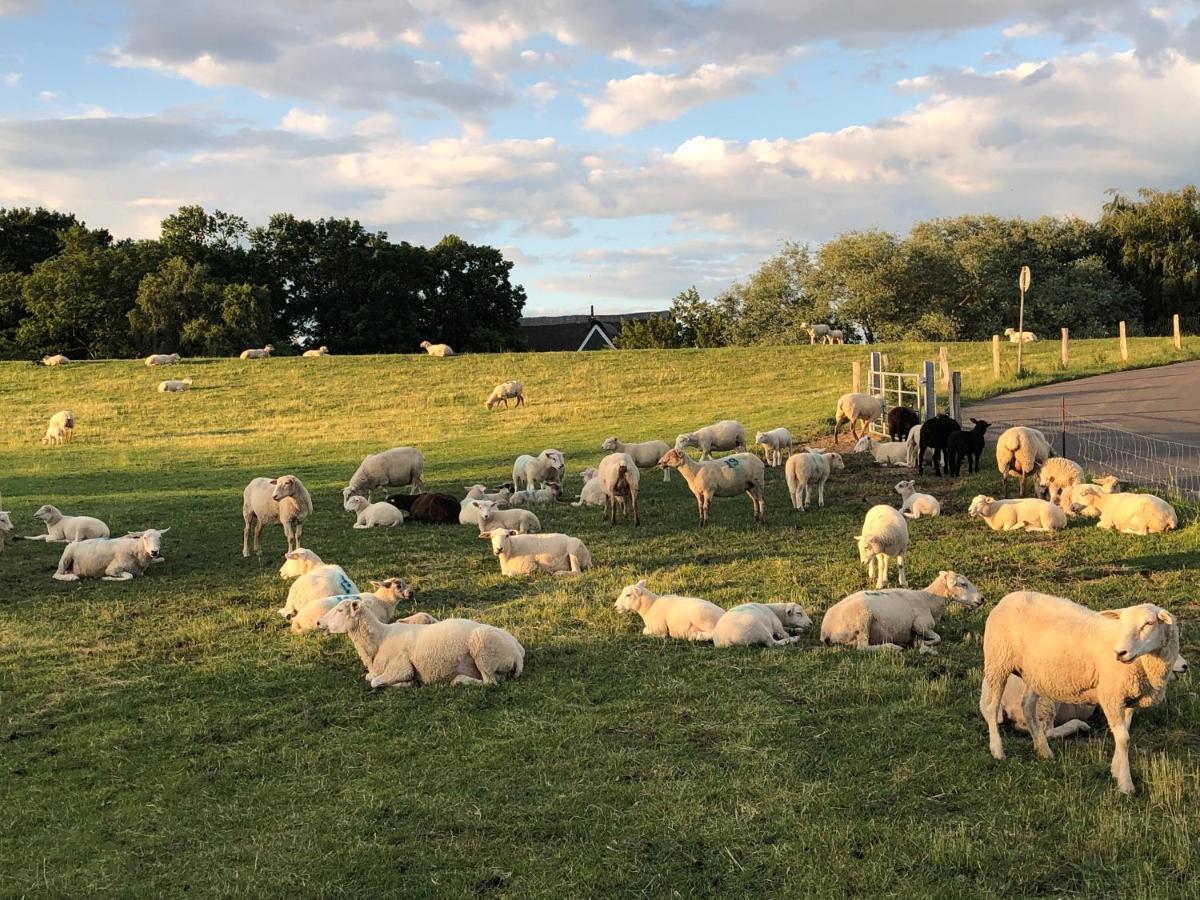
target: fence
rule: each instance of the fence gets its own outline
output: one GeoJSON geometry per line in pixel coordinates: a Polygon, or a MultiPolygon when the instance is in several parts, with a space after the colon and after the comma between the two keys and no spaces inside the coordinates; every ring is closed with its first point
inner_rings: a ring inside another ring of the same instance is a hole
{"type": "Polygon", "coordinates": [[[917,411],[923,420],[936,414],[936,385],[934,375],[934,363],[925,360],[922,373],[910,373],[885,371],[885,358],[879,351],[873,351],[870,356],[869,393],[883,399],[884,415],[870,425],[870,431],[882,436],[887,434],[886,412],[895,407],[906,406],[917,411]]]}

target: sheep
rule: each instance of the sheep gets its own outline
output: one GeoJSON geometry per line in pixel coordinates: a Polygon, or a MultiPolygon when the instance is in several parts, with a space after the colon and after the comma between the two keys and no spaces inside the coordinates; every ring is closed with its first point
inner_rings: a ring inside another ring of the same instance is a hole
{"type": "Polygon", "coordinates": [[[1073,486],[1081,484],[1086,480],[1082,467],[1072,460],[1062,457],[1052,457],[1043,463],[1038,473],[1037,482],[1041,495],[1050,501],[1059,504],[1069,515],[1072,511],[1073,486]]]}
{"type": "Polygon", "coordinates": [[[193,379],[189,378],[185,378],[181,380],[165,380],[159,383],[157,387],[158,392],[168,393],[169,392],[183,392],[189,390],[193,383],[193,379]]]}
{"type": "Polygon", "coordinates": [[[465,489],[466,493],[465,500],[485,500],[497,503],[497,505],[502,507],[506,506],[513,491],[507,486],[499,488],[496,492],[488,492],[486,486],[482,484],[476,484],[465,489]]]}
{"type": "Polygon", "coordinates": [[[951,434],[961,430],[961,424],[946,414],[940,414],[922,423],[919,437],[918,464],[918,474],[923,474],[925,449],[932,450],[932,461],[935,475],[941,476],[943,465],[948,469],[947,445],[951,434]]]}
{"type": "Polygon", "coordinates": [[[1126,493],[1110,494],[1096,487],[1088,486],[1081,491],[1081,497],[1075,501],[1078,509],[1093,509],[1099,512],[1098,528],[1118,531],[1124,534],[1146,535],[1176,529],[1178,522],[1176,511],[1168,502],[1154,495],[1126,493]]]}
{"type": "Polygon", "coordinates": [[[83,577],[101,578],[108,581],[126,581],[144,573],[153,563],[164,561],[161,552],[161,536],[171,529],[167,528],[162,530],[149,529],[139,532],[131,532],[120,538],[96,537],[69,543],[64,550],[53,578],[62,581],[76,581],[83,577]]]}
{"type": "Polygon", "coordinates": [[[724,609],[704,599],[674,595],[658,595],[648,589],[646,579],[625,587],[613,605],[616,611],[639,614],[644,622],[643,635],[705,641],[711,640],[713,630],[724,613],[724,609]]]}
{"type": "Polygon", "coordinates": [[[867,512],[860,534],[855,536],[861,564],[867,564],[869,578],[875,577],[877,590],[887,585],[889,561],[894,558],[897,566],[898,582],[901,587],[907,587],[905,561],[909,538],[906,519],[896,509],[882,504],[874,506],[867,512]]]}
{"type": "Polygon", "coordinates": [[[788,429],[780,427],[767,432],[758,432],[755,437],[755,445],[763,448],[766,462],[769,466],[776,467],[783,464],[788,456],[792,454],[792,437],[788,429]]]}
{"type": "Polygon", "coordinates": [[[243,360],[251,360],[269,358],[271,353],[276,349],[269,343],[260,349],[249,349],[242,351],[239,358],[243,360]]]}
{"type": "Polygon", "coordinates": [[[1018,331],[1010,327],[1005,329],[1004,334],[1011,343],[1024,343],[1037,342],[1039,339],[1035,333],[1028,331],[1018,331]]]}
{"type": "Polygon", "coordinates": [[[461,511],[460,502],[451,495],[432,492],[423,492],[418,494],[398,494],[388,496],[385,501],[405,513],[406,521],[431,524],[454,524],[459,522],[461,511]]]}
{"type": "Polygon", "coordinates": [[[437,358],[443,358],[453,356],[454,352],[452,348],[444,343],[434,344],[426,340],[421,342],[419,346],[426,351],[429,356],[437,358]]]}
{"type": "Polygon", "coordinates": [[[62,445],[67,441],[66,434],[63,428],[57,425],[49,425],[45,434],[42,439],[42,444],[62,445]]]}
{"type": "MultiPolygon", "coordinates": [[[[397,605],[400,600],[410,600],[414,593],[402,578],[389,578],[382,582],[371,581],[373,592],[355,594],[358,598],[368,605],[373,615],[380,621],[386,623],[392,620],[397,605]]],[[[306,633],[316,630],[321,617],[346,597],[342,594],[310,600],[291,618],[290,629],[293,633],[306,633]]]]}
{"type": "Polygon", "coordinates": [[[722,420],[693,432],[678,435],[673,448],[681,452],[688,447],[697,447],[701,452],[700,460],[705,461],[712,459],[712,450],[743,452],[747,449],[745,428],[737,420],[722,420]]]}
{"type": "Polygon", "coordinates": [[[430,624],[382,623],[373,614],[368,603],[354,597],[344,599],[319,619],[318,628],[324,634],[347,633],[360,657],[367,665],[366,679],[372,689],[387,686],[409,687],[415,684],[494,685],[505,679],[517,679],[523,671],[524,648],[512,635],[502,629],[465,619],[450,619],[430,624]]]}
{"type": "Polygon", "coordinates": [[[511,492],[505,489],[497,493],[487,493],[484,485],[478,484],[466,489],[466,496],[460,503],[458,522],[463,525],[479,525],[479,507],[471,502],[476,500],[484,500],[495,503],[498,508],[507,508],[511,492]]]}
{"type": "Polygon", "coordinates": [[[42,356],[42,365],[50,367],[64,366],[72,362],[68,357],[62,354],[42,356]]]}
{"type": "Polygon", "coordinates": [[[576,501],[570,504],[575,507],[580,507],[585,505],[594,506],[604,506],[606,502],[606,496],[602,485],[597,476],[597,468],[589,467],[580,474],[584,480],[584,484],[576,501]]]}
{"type": "Polygon", "coordinates": [[[715,647],[748,646],[761,644],[770,647],[784,646],[801,640],[799,632],[811,626],[811,619],[797,603],[746,603],[732,608],[725,612],[715,625],[710,636],[715,647]]]}
{"type": "Polygon", "coordinates": [[[857,429],[858,422],[864,423],[864,434],[871,423],[882,415],[882,402],[880,398],[856,392],[842,395],[837,402],[835,409],[835,422],[833,436],[834,444],[838,444],[838,432],[844,422],[850,425],[852,437],[856,441],[860,438],[857,429]]]}
{"type": "Polygon", "coordinates": [[[845,344],[845,334],[843,330],[831,328],[825,337],[824,343],[830,344],[843,345],[845,344]]]}
{"type": "Polygon", "coordinates": [[[180,353],[171,353],[169,354],[152,354],[146,357],[144,362],[147,367],[170,365],[178,363],[181,359],[180,353]]]}
{"type": "Polygon", "coordinates": [[[73,438],[73,434],[76,421],[73,412],[69,410],[60,410],[49,419],[47,435],[50,435],[50,429],[56,426],[62,429],[65,441],[70,442],[73,438]]]}
{"type": "Polygon", "coordinates": [[[1044,716],[1035,714],[1041,700],[1099,705],[1116,742],[1110,770],[1122,794],[1134,792],[1128,757],[1129,731],[1135,708],[1152,706],[1163,696],[1180,648],[1177,621],[1170,612],[1151,603],[1095,612],[1068,599],[1031,592],[1013,592],[1002,598],[989,615],[984,630],[984,672],[979,708],[988,727],[990,752],[997,761],[1005,758],[999,727],[1004,688],[1010,674],[1019,673],[1027,685],[1023,708],[1037,754],[1044,759],[1052,756],[1043,726],[1044,716]]]}
{"type": "Polygon", "coordinates": [[[12,543],[15,538],[13,534],[13,525],[9,511],[0,510],[0,553],[12,543]]]}
{"type": "Polygon", "coordinates": [[[371,503],[365,497],[354,495],[345,500],[344,508],[356,514],[356,522],[352,527],[356,529],[363,529],[375,527],[391,527],[401,525],[404,520],[403,512],[394,505],[385,501],[381,502],[371,503]]]}
{"type": "Polygon", "coordinates": [[[560,533],[538,534],[520,534],[508,528],[494,528],[489,532],[481,532],[480,537],[491,542],[493,554],[498,558],[502,574],[507,577],[543,572],[558,575],[578,573],[592,567],[592,558],[589,550],[579,539],[560,533]]]}
{"type": "Polygon", "coordinates": [[[86,516],[67,516],[60,512],[55,506],[46,504],[40,507],[35,513],[33,518],[44,523],[47,528],[47,534],[30,536],[26,540],[53,542],[68,542],[110,537],[109,527],[99,519],[86,516]]]}
{"type": "Polygon", "coordinates": [[[966,459],[968,463],[968,473],[978,473],[979,463],[984,448],[985,434],[991,423],[970,417],[973,429],[952,431],[947,438],[947,467],[949,474],[956,477],[960,475],[962,459],[966,459]]]}
{"type": "Polygon", "coordinates": [[[1026,477],[1037,476],[1042,465],[1054,455],[1046,436],[1039,430],[1024,426],[1015,426],[1008,429],[1000,435],[996,447],[996,461],[998,470],[1004,480],[1004,498],[1008,497],[1008,478],[1010,474],[1020,475],[1020,497],[1024,496],[1026,477]]]}
{"type": "Polygon", "coordinates": [[[255,523],[254,552],[261,556],[261,537],[265,525],[280,524],[284,532],[289,550],[299,549],[304,522],[313,512],[311,495],[301,481],[293,475],[286,475],[273,479],[262,477],[253,479],[243,491],[243,558],[250,556],[249,541],[251,523],[255,523]]]}
{"type": "Polygon", "coordinates": [[[605,497],[605,514],[608,518],[610,526],[616,524],[617,508],[618,503],[625,518],[632,516],[635,526],[640,526],[640,516],[638,504],[638,497],[640,481],[640,470],[631,456],[625,453],[610,453],[599,463],[597,477],[605,497]]]}
{"type": "Polygon", "coordinates": [[[920,449],[920,440],[921,424],[916,424],[909,432],[905,442],[908,449],[908,466],[911,468],[918,468],[918,459],[923,461],[926,457],[925,452],[920,449]]]}
{"type": "Polygon", "coordinates": [[[941,508],[938,500],[930,494],[916,492],[914,480],[898,482],[895,486],[895,491],[903,498],[899,509],[906,518],[915,520],[923,516],[934,517],[940,515],[941,508]]]}
{"type": "Polygon", "coordinates": [[[969,516],[982,518],[992,530],[1007,531],[1024,529],[1031,532],[1048,532],[1065,528],[1067,523],[1066,513],[1059,507],[1046,501],[1034,498],[999,500],[982,495],[978,495],[973,498],[968,511],[969,516]]]}
{"type": "Polygon", "coordinates": [[[1072,514],[1081,514],[1087,517],[1099,517],[1100,513],[1096,506],[1083,504],[1083,491],[1088,488],[1093,488],[1105,493],[1119,493],[1119,479],[1115,476],[1098,477],[1092,482],[1072,485],[1070,500],[1072,514]]]}
{"type": "Polygon", "coordinates": [[[827,610],[821,623],[821,642],[827,645],[842,645],[861,650],[898,650],[915,645],[921,652],[927,652],[942,639],[934,629],[950,602],[962,603],[967,609],[976,609],[984,603],[984,596],[966,577],[953,571],[943,571],[924,590],[894,589],[878,591],[859,591],[844,597],[827,610]]]}
{"type": "Polygon", "coordinates": [[[764,492],[765,466],[757,456],[747,453],[738,453],[716,461],[702,462],[694,461],[680,449],[671,449],[659,461],[659,466],[677,468],[697,500],[701,527],[707,526],[709,518],[709,509],[712,498],[734,496],[744,492],[750,497],[754,510],[755,522],[764,522],[764,492]]]}
{"type": "MultiPolygon", "coordinates": [[[[632,457],[639,468],[644,469],[651,469],[657,467],[658,461],[671,448],[666,442],[653,440],[635,443],[624,443],[614,436],[610,436],[605,439],[599,448],[604,451],[611,452],[626,453],[632,457]]],[[[670,481],[670,470],[666,468],[663,472],[663,481],[670,481]]]]}
{"type": "Polygon", "coordinates": [[[800,329],[806,332],[810,338],[810,345],[816,344],[818,338],[822,338],[822,343],[832,330],[828,324],[810,324],[805,322],[799,324],[800,329]]]}
{"type": "Polygon", "coordinates": [[[343,492],[343,501],[354,495],[365,495],[369,501],[374,489],[380,487],[399,487],[410,484],[410,492],[415,493],[425,490],[422,478],[425,460],[421,452],[416,447],[398,447],[366,456],[355,470],[343,492]]]}
{"type": "Polygon", "coordinates": [[[523,393],[523,382],[514,380],[497,384],[494,388],[484,404],[487,409],[491,410],[502,402],[507,410],[509,399],[515,399],[518,407],[525,404],[523,393]]]}
{"type": "Polygon", "coordinates": [[[358,588],[341,566],[324,563],[319,556],[312,551],[304,548],[299,548],[285,553],[285,560],[279,571],[280,577],[294,579],[283,607],[278,610],[280,617],[289,618],[310,602],[319,598],[359,593],[358,588]]]}
{"type": "Polygon", "coordinates": [[[897,406],[888,411],[886,418],[888,433],[892,441],[903,441],[907,438],[913,427],[919,425],[919,417],[917,412],[907,407],[897,406]]]}
{"type": "Polygon", "coordinates": [[[303,352],[302,357],[307,358],[316,358],[330,355],[327,346],[323,345],[315,349],[310,349],[303,352]]]}
{"type": "Polygon", "coordinates": [[[864,433],[854,446],[853,453],[870,453],[875,463],[882,466],[902,466],[907,467],[909,463],[909,449],[907,443],[894,441],[888,442],[874,441],[869,434],[864,433]]]}
{"type": "Polygon", "coordinates": [[[492,501],[471,500],[471,505],[477,509],[477,523],[481,533],[485,534],[494,528],[508,529],[521,534],[533,534],[541,531],[540,521],[534,513],[523,509],[501,509],[492,501]]]}
{"type": "Polygon", "coordinates": [[[544,450],[536,457],[524,454],[515,460],[512,470],[512,480],[514,487],[524,480],[528,489],[533,489],[537,483],[555,482],[561,484],[565,481],[565,457],[559,450],[549,448],[544,450]]]}
{"type": "Polygon", "coordinates": [[[533,504],[553,503],[558,501],[561,497],[562,491],[562,486],[555,482],[547,482],[542,488],[534,490],[522,490],[512,492],[508,498],[508,506],[513,507],[521,507],[533,504]]]}
{"type": "Polygon", "coordinates": [[[814,483],[817,488],[818,505],[823,508],[824,504],[823,487],[833,471],[844,471],[844,462],[840,453],[824,452],[809,448],[788,458],[785,468],[785,476],[789,494],[795,510],[807,510],[811,497],[811,488],[814,483]]]}

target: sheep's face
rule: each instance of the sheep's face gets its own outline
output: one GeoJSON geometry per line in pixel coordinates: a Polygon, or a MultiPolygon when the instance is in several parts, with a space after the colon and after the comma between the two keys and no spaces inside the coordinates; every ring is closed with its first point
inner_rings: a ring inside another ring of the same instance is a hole
{"type": "Polygon", "coordinates": [[[695,434],[681,434],[677,436],[674,446],[674,450],[681,452],[691,446],[698,446],[698,440],[695,434]]]}
{"type": "Polygon", "coordinates": [[[275,349],[272,344],[266,344],[263,349],[266,351],[271,352],[275,349]]]}
{"type": "Polygon", "coordinates": [[[314,567],[323,564],[321,558],[312,551],[304,548],[299,548],[285,554],[284,562],[279,571],[279,577],[287,579],[296,578],[305,574],[314,567]]]}
{"type": "Polygon", "coordinates": [[[478,515],[481,531],[489,531],[488,524],[494,520],[497,506],[494,501],[476,500],[472,500],[471,505],[478,510],[478,515]]]}
{"type": "Polygon", "coordinates": [[[654,596],[647,587],[645,579],[623,589],[614,604],[614,609],[623,612],[637,612],[644,608],[654,596]]]}
{"type": "Polygon", "coordinates": [[[1073,512],[1079,513],[1095,506],[1095,499],[1102,491],[1096,489],[1096,487],[1089,485],[1085,485],[1078,491],[1073,493],[1071,507],[1073,512]]]}
{"type": "Polygon", "coordinates": [[[858,440],[853,449],[853,452],[858,453],[868,452],[870,448],[871,442],[870,438],[865,435],[858,440]]]}
{"type": "Polygon", "coordinates": [[[392,577],[381,582],[377,581],[370,582],[377,593],[383,593],[397,600],[411,600],[414,594],[414,589],[408,585],[403,578],[392,577]]]}
{"type": "Polygon", "coordinates": [[[938,575],[942,578],[947,590],[947,596],[954,600],[963,604],[969,609],[979,608],[985,601],[984,595],[964,576],[952,571],[941,571],[938,575]]]}
{"type": "Polygon", "coordinates": [[[859,535],[856,539],[861,564],[868,564],[873,558],[881,554],[881,548],[879,540],[877,536],[871,535],[867,536],[859,535]]]}
{"type": "Polygon", "coordinates": [[[343,508],[350,511],[352,508],[349,504],[350,499],[352,496],[356,496],[352,488],[348,486],[342,491],[343,499],[343,508]]]}
{"type": "Polygon", "coordinates": [[[994,498],[982,495],[978,495],[973,498],[968,510],[968,515],[974,517],[986,515],[990,514],[994,498]]]}
{"type": "Polygon", "coordinates": [[[5,511],[0,512],[0,530],[6,531],[11,531],[13,527],[12,524],[9,512],[5,511]]]}
{"type": "Polygon", "coordinates": [[[828,462],[831,471],[843,471],[845,467],[844,461],[842,455],[838,453],[828,452],[822,454],[828,462]]]}
{"type": "Polygon", "coordinates": [[[660,458],[657,465],[661,469],[665,469],[669,467],[676,468],[683,464],[685,457],[681,448],[677,447],[674,449],[670,450],[660,458]]]}
{"type": "Polygon", "coordinates": [[[1189,666],[1187,659],[1181,655],[1178,655],[1172,667],[1169,679],[1173,680],[1187,673],[1189,666]]]}
{"type": "Polygon", "coordinates": [[[148,529],[141,532],[130,532],[125,537],[134,538],[138,540],[140,552],[154,560],[162,559],[161,549],[162,535],[171,529],[167,528],[162,530],[148,529]]]}
{"type": "Polygon", "coordinates": [[[498,557],[511,549],[511,538],[516,532],[512,530],[499,528],[488,531],[481,531],[481,538],[486,539],[491,541],[493,554],[498,557]]]}
{"type": "Polygon", "coordinates": [[[1119,621],[1121,627],[1114,649],[1115,658],[1120,662],[1128,663],[1145,654],[1154,652],[1165,646],[1171,638],[1177,621],[1169,611],[1148,603],[1116,610],[1104,610],[1099,615],[1119,621]]]}
{"type": "Polygon", "coordinates": [[[757,432],[755,436],[754,443],[760,445],[765,443],[767,435],[763,432],[757,432]]]}
{"type": "Polygon", "coordinates": [[[542,452],[541,456],[545,463],[552,467],[557,474],[557,480],[561,481],[565,473],[565,457],[563,453],[554,449],[547,449],[542,452]]]}
{"type": "Polygon", "coordinates": [[[595,467],[587,467],[580,472],[580,476],[583,482],[586,483],[596,476],[598,469],[595,467]]]}
{"type": "Polygon", "coordinates": [[[617,452],[618,439],[614,436],[613,437],[609,437],[604,440],[600,448],[601,450],[609,452],[617,452]]]}
{"type": "Polygon", "coordinates": [[[363,607],[361,600],[354,598],[348,598],[339,601],[334,607],[320,617],[317,624],[318,630],[324,634],[340,634],[349,632],[354,623],[361,614],[363,607]]]}
{"type": "Polygon", "coordinates": [[[911,480],[906,481],[901,481],[895,485],[895,490],[900,496],[907,497],[915,491],[915,481],[911,480]]]}
{"type": "Polygon", "coordinates": [[[297,489],[297,480],[295,476],[285,475],[275,480],[275,489],[272,495],[273,500],[280,501],[287,497],[295,496],[297,489]]]}
{"type": "Polygon", "coordinates": [[[487,489],[485,485],[481,484],[476,484],[465,488],[465,499],[477,499],[483,496],[487,489]]]}
{"type": "Polygon", "coordinates": [[[345,500],[344,505],[346,510],[357,513],[367,508],[368,502],[366,498],[362,496],[354,495],[345,500]]]}
{"type": "Polygon", "coordinates": [[[812,625],[812,620],[798,603],[780,603],[781,623],[787,631],[796,631],[806,629],[812,625]]]}
{"type": "Polygon", "coordinates": [[[59,516],[59,512],[56,507],[49,505],[43,505],[35,512],[33,518],[38,521],[47,522],[59,516]]]}
{"type": "Polygon", "coordinates": [[[975,432],[979,434],[984,434],[991,425],[988,421],[970,418],[969,422],[973,423],[975,432]]]}
{"type": "Polygon", "coordinates": [[[421,349],[425,349],[430,348],[431,344],[428,340],[420,342],[419,346],[421,349]]]}
{"type": "Polygon", "coordinates": [[[1116,493],[1119,483],[1119,479],[1115,476],[1110,475],[1095,479],[1095,484],[1101,488],[1101,490],[1107,493],[1116,493]]]}

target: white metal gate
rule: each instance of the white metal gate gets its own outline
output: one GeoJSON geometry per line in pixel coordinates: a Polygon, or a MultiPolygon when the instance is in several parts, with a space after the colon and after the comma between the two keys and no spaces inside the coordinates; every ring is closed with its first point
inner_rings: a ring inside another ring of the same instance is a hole
{"type": "Polygon", "coordinates": [[[882,413],[879,419],[871,424],[870,429],[874,434],[887,436],[886,416],[889,409],[899,406],[906,406],[915,410],[922,421],[932,418],[936,413],[937,401],[934,362],[926,360],[921,373],[909,373],[884,371],[882,354],[878,351],[872,351],[870,359],[869,388],[871,394],[882,399],[882,413]]]}

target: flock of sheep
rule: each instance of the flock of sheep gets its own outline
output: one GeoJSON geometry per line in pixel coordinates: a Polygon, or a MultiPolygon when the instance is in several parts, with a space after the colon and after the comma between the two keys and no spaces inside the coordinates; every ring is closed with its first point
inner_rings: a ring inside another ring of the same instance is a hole
{"type": "MultiPolygon", "coordinates": [[[[984,674],[980,702],[994,757],[1004,758],[998,726],[1007,720],[1031,735],[1039,755],[1051,754],[1045,738],[1087,730],[1085,719],[1099,705],[1117,742],[1111,770],[1121,792],[1132,792],[1127,749],[1132,710],[1159,702],[1170,679],[1185,669],[1175,616],[1151,603],[1097,613],[1064,598],[1022,591],[1006,595],[991,611],[984,631],[984,674]]],[[[521,675],[525,648],[505,630],[467,619],[438,620],[423,612],[392,622],[397,604],[413,595],[403,580],[391,577],[361,592],[340,566],[327,563],[301,543],[304,523],[313,513],[312,496],[297,476],[252,479],[243,492],[243,555],[260,554],[263,529],[279,524],[289,547],[279,576],[293,580],[281,612],[294,631],[349,635],[372,687],[424,684],[492,684],[521,675]]],[[[566,456],[555,448],[516,458],[509,482],[494,489],[472,484],[462,499],[424,490],[424,457],[416,447],[398,447],[365,457],[343,489],[343,508],[355,514],[354,528],[397,526],[407,521],[476,527],[506,576],[571,575],[592,567],[592,554],[579,538],[545,531],[533,507],[552,510],[566,483],[566,456]],[[372,502],[373,491],[405,486],[412,491],[372,502]]],[[[756,522],[763,522],[766,469],[782,467],[794,510],[823,507],[825,483],[845,466],[841,453],[810,447],[797,452],[787,428],[757,432],[752,446],[741,423],[727,419],[665,441],[625,442],[610,436],[600,446],[606,455],[582,473],[584,484],[573,506],[602,506],[610,525],[621,515],[638,525],[641,470],[677,471],[696,500],[700,526],[708,525],[712,498],[748,495],[756,522]]],[[[910,543],[909,521],[942,514],[940,502],[908,479],[896,485],[900,506],[873,505],[853,541],[874,588],[848,594],[824,613],[820,641],[865,650],[932,649],[941,640],[935,628],[950,602],[974,609],[985,601],[967,576],[944,570],[924,589],[909,589],[904,566],[910,543]],[[888,588],[890,565],[895,564],[898,587],[888,588]]],[[[967,512],[995,530],[1054,531],[1078,515],[1097,517],[1099,527],[1142,536],[1177,527],[1175,510],[1153,495],[1120,493],[1113,477],[1087,482],[1079,464],[1056,456],[1043,432],[1018,425],[999,436],[995,461],[1002,477],[1019,476],[1021,497],[1014,500],[975,496],[967,512]],[[1030,477],[1039,496],[1023,496],[1030,477]]],[[[614,608],[641,616],[647,635],[711,642],[717,647],[792,644],[813,622],[797,603],[743,604],[727,610],[701,598],[655,594],[643,579],[621,591],[614,608]]],[[[922,469],[930,452],[937,472],[958,473],[962,458],[976,472],[988,423],[976,420],[968,431],[944,414],[920,424],[912,410],[892,409],[885,418],[892,441],[873,441],[866,427],[884,418],[880,398],[855,392],[839,398],[834,415],[834,445],[842,425],[849,425],[855,449],[882,465],[922,469]]],[[[70,516],[47,504],[34,515],[48,530],[34,540],[68,542],[53,578],[129,580],[162,561],[162,531],[150,529],[113,539],[105,522],[86,516],[70,516]]],[[[485,401],[487,409],[525,399],[521,381],[498,384],[485,401]]],[[[50,419],[47,442],[71,441],[76,418],[65,409],[50,419]]],[[[12,536],[11,517],[0,511],[0,550],[12,536]]],[[[452,355],[450,347],[422,344],[433,357],[452,355]]],[[[146,365],[175,364],[175,354],[147,358],[146,365]]],[[[269,356],[270,345],[242,358],[269,356]]]]}

